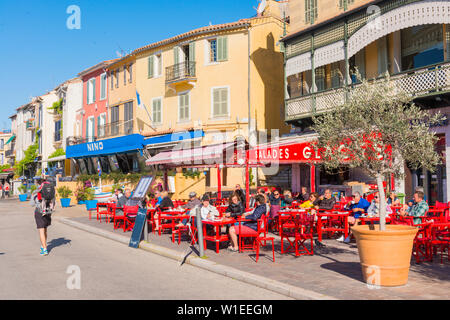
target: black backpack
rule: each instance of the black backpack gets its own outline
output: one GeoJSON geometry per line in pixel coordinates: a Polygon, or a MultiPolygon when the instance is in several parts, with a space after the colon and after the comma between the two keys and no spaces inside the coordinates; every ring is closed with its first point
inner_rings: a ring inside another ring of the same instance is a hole
{"type": "Polygon", "coordinates": [[[41,191],[42,200],[43,199],[49,201],[54,199],[55,197],[55,189],[53,185],[49,183],[45,183],[42,188],[41,191]]]}

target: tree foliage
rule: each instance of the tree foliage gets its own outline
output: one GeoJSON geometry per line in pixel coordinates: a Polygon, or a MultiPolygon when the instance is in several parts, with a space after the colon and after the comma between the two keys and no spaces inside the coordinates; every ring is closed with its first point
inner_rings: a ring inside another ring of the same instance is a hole
{"type": "MultiPolygon", "coordinates": [[[[315,147],[322,157],[322,165],[329,171],[336,169],[344,164],[351,168],[363,168],[372,176],[377,179],[379,190],[383,189],[379,182],[392,173],[401,178],[406,160],[413,169],[421,167],[427,170],[434,171],[437,165],[441,162],[441,158],[435,151],[436,136],[429,128],[440,123],[446,119],[439,113],[432,114],[425,110],[421,109],[413,103],[412,97],[397,87],[387,73],[384,79],[374,82],[363,80],[360,86],[346,93],[348,97],[347,102],[337,107],[333,111],[314,117],[314,123],[313,128],[319,135],[318,141],[315,147]]],[[[381,206],[381,210],[385,214],[385,202],[381,206]]]]}

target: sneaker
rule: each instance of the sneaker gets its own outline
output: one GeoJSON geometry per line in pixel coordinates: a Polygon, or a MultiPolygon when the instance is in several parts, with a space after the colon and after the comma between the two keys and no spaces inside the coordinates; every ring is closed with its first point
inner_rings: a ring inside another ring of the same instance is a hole
{"type": "Polygon", "coordinates": [[[347,236],[349,237],[345,238],[343,242],[347,244],[349,244],[351,241],[351,236],[347,236]]]}
{"type": "Polygon", "coordinates": [[[339,238],[335,240],[339,242],[344,242],[345,239],[343,235],[339,238]]]}
{"type": "Polygon", "coordinates": [[[42,247],[41,254],[43,256],[48,256],[48,254],[49,254],[47,249],[43,249],[42,247]]]}

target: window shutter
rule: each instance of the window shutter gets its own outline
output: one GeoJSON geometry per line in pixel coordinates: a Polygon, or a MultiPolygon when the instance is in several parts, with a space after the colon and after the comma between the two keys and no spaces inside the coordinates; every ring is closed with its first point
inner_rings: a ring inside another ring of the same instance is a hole
{"type": "Polygon", "coordinates": [[[174,63],[176,66],[179,62],[179,49],[178,47],[174,47],[174,63]]]}
{"type": "Polygon", "coordinates": [[[154,74],[154,57],[153,55],[149,57],[148,62],[148,78],[152,78],[154,74]]]}
{"type": "Polygon", "coordinates": [[[190,44],[189,42],[189,61],[194,62],[195,60],[195,42],[191,42],[190,44]]]}
{"type": "Polygon", "coordinates": [[[227,105],[228,107],[228,100],[227,102],[228,96],[228,90],[226,89],[221,89],[221,115],[226,115],[228,114],[228,110],[227,105]]]}
{"type": "Polygon", "coordinates": [[[86,139],[90,138],[89,137],[89,119],[86,119],[85,129],[86,135],[86,139]]]}
{"type": "Polygon", "coordinates": [[[90,88],[90,81],[87,81],[86,86],[86,104],[89,104],[89,99],[90,91],[89,86],[90,88]]]}
{"type": "Polygon", "coordinates": [[[213,94],[213,116],[217,116],[219,113],[220,108],[219,95],[219,91],[218,89],[214,89],[213,94]]]}
{"type": "Polygon", "coordinates": [[[97,135],[100,136],[100,134],[101,128],[100,130],[101,123],[100,116],[98,116],[97,119],[97,135]]]}
{"type": "Polygon", "coordinates": [[[218,61],[224,61],[228,60],[228,38],[226,37],[219,37],[217,40],[217,47],[218,61]]]}
{"type": "Polygon", "coordinates": [[[94,77],[93,82],[93,102],[97,101],[96,100],[96,80],[94,77]]]}

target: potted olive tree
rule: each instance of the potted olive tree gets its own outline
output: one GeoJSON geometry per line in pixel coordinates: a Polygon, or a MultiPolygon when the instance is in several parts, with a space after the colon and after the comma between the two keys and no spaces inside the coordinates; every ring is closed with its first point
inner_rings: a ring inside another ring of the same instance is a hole
{"type": "Polygon", "coordinates": [[[380,200],[380,224],[373,229],[368,226],[355,226],[352,230],[357,242],[364,279],[367,283],[385,286],[395,286],[407,284],[414,237],[419,229],[414,227],[390,225],[386,225],[387,204],[384,190],[383,181],[392,174],[399,178],[403,177],[405,161],[413,168],[422,168],[433,172],[440,161],[440,157],[435,151],[436,135],[428,129],[444,120],[440,113],[432,114],[423,110],[414,104],[411,97],[396,86],[387,73],[385,79],[375,82],[362,81],[361,85],[351,91],[346,92],[348,98],[345,103],[330,111],[314,118],[313,129],[319,134],[316,150],[321,155],[322,165],[330,171],[344,164],[351,168],[362,168],[377,181],[380,200]]]}
{"type": "Polygon", "coordinates": [[[66,186],[62,186],[57,189],[58,194],[60,198],[61,205],[63,208],[67,208],[70,207],[71,197],[73,193],[71,189],[66,186]]]}

